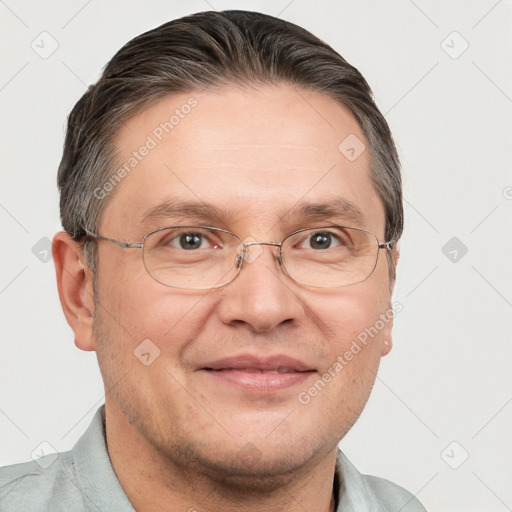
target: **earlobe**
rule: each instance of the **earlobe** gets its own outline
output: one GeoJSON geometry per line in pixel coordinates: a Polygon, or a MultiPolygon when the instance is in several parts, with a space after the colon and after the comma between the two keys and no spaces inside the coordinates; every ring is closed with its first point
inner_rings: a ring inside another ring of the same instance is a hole
{"type": "Polygon", "coordinates": [[[385,339],[382,345],[381,354],[381,356],[385,356],[386,355],[391,351],[392,345],[392,341],[391,337],[385,339]]]}
{"type": "Polygon", "coordinates": [[[54,236],[52,247],[53,259],[55,264],[57,283],[60,301],[66,320],[74,332],[76,347],[88,351],[95,349],[93,334],[94,297],[93,296],[92,277],[90,269],[86,266],[80,244],[72,239],[66,232],[59,232],[54,236]]]}

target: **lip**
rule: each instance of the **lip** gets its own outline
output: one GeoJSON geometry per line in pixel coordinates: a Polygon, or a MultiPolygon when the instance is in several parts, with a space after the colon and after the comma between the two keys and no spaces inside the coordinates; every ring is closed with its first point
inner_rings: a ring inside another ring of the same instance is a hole
{"type": "Polygon", "coordinates": [[[237,387],[245,391],[260,394],[270,394],[293,386],[303,382],[311,376],[316,370],[300,360],[284,355],[277,355],[264,357],[247,354],[225,358],[209,362],[200,369],[203,373],[216,382],[237,387]]]}

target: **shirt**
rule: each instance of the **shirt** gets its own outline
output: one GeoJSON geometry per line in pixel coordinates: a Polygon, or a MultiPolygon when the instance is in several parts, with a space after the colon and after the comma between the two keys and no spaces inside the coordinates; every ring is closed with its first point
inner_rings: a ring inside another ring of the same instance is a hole
{"type": "MultiPolygon", "coordinates": [[[[105,414],[103,405],[97,412],[87,430],[70,451],[57,454],[51,454],[30,462],[0,468],[0,511],[5,512],[105,512],[109,511],[122,512],[130,512],[134,511],[116,476],[108,454],[105,435],[105,414]]],[[[340,450],[337,457],[334,492],[337,497],[337,512],[426,512],[417,499],[407,491],[393,483],[380,478],[361,475],[340,450]]]]}

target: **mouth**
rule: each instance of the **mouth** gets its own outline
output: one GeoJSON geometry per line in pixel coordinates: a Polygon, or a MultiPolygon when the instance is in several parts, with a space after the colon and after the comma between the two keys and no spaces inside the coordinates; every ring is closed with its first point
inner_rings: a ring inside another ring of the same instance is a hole
{"type": "Polygon", "coordinates": [[[297,385],[303,382],[317,371],[305,363],[296,359],[285,356],[261,357],[249,355],[240,356],[222,359],[207,363],[201,370],[213,381],[222,386],[231,386],[243,391],[255,394],[271,394],[297,385]]]}
{"type": "Polygon", "coordinates": [[[250,367],[241,367],[239,368],[227,368],[217,369],[205,368],[205,370],[216,371],[240,371],[248,373],[256,373],[275,374],[292,373],[298,371],[290,368],[266,369],[250,367]]]}

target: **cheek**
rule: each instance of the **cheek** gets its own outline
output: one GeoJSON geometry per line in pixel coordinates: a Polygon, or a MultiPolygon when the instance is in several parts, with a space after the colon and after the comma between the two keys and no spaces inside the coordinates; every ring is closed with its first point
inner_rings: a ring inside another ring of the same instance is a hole
{"type": "Polygon", "coordinates": [[[187,347],[202,329],[208,316],[207,299],[203,294],[190,294],[177,292],[154,281],[144,269],[134,268],[129,269],[113,265],[98,276],[98,296],[95,321],[95,335],[98,360],[107,387],[113,387],[128,396],[121,401],[125,403],[148,402],[151,389],[164,389],[179,393],[179,385],[170,378],[169,372],[182,382],[183,378],[182,358],[187,347]],[[142,394],[143,400],[134,399],[142,394]],[[121,380],[124,386],[116,386],[121,380]]]}
{"type": "Polygon", "coordinates": [[[130,292],[118,297],[117,303],[113,306],[115,312],[110,326],[119,333],[117,338],[130,339],[134,342],[139,343],[148,338],[156,345],[162,353],[173,358],[179,357],[181,352],[196,338],[204,327],[211,312],[211,307],[203,295],[176,295],[171,289],[163,287],[155,293],[143,292],[138,294],[130,292]],[[120,326],[112,325],[114,323],[120,326]]]}
{"type": "Polygon", "coordinates": [[[332,400],[344,401],[346,406],[352,405],[357,408],[366,401],[376,376],[386,333],[391,328],[392,316],[385,313],[389,311],[389,295],[385,287],[375,287],[373,283],[361,283],[356,293],[355,288],[342,294],[321,297],[315,302],[314,309],[320,320],[316,323],[323,331],[324,339],[328,341],[327,351],[329,355],[325,360],[325,365],[322,369],[322,381],[327,382],[332,400]],[[350,388],[350,393],[345,392],[350,388]]]}
{"type": "Polygon", "coordinates": [[[169,340],[179,340],[187,335],[192,336],[202,324],[205,313],[205,292],[197,293],[190,293],[164,286],[154,280],[147,272],[142,261],[135,258],[129,260],[111,259],[112,263],[107,267],[102,268],[98,280],[99,313],[105,314],[105,323],[115,331],[119,331],[119,338],[139,343],[145,339],[150,339],[164,348],[169,340]]]}
{"type": "Polygon", "coordinates": [[[213,308],[204,294],[176,294],[172,289],[150,283],[139,294],[134,283],[124,283],[99,292],[99,305],[95,322],[95,334],[98,360],[106,387],[127,417],[135,421],[139,418],[148,414],[148,404],[152,404],[153,410],[167,410],[170,404],[174,404],[174,421],[183,420],[182,415],[192,414],[195,409],[183,387],[187,380],[187,368],[184,362],[184,355],[205,326],[213,308]]]}
{"type": "Polygon", "coordinates": [[[372,332],[371,339],[377,338],[386,327],[388,323],[381,320],[381,315],[386,313],[390,306],[390,298],[387,281],[374,279],[373,282],[368,281],[346,288],[341,292],[324,293],[317,296],[311,306],[318,318],[317,324],[323,329],[325,337],[331,340],[334,349],[343,350],[351,340],[360,339],[364,341],[365,337],[364,333],[372,332]]]}

